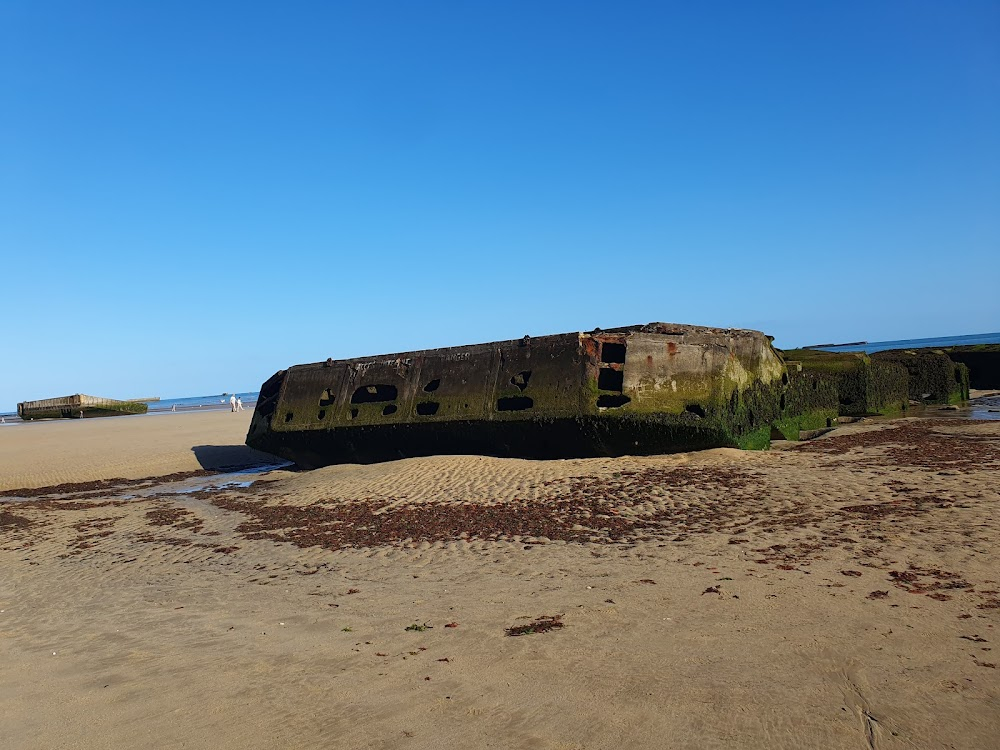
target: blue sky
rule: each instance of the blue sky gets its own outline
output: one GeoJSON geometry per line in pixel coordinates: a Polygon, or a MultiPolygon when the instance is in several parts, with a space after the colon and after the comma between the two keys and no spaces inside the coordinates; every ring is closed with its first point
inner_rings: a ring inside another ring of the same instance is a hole
{"type": "Polygon", "coordinates": [[[995,2],[504,2],[92,3],[1,0],[0,11],[0,305],[3,317],[0,412],[22,400],[78,392],[117,397],[255,390],[272,372],[295,363],[662,320],[765,330],[780,346],[974,333],[1000,330],[1000,6],[995,2]]]}

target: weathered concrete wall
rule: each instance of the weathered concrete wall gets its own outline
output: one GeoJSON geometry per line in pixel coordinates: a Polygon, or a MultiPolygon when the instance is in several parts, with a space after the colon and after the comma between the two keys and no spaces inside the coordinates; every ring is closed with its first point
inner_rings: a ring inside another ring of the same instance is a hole
{"type": "Polygon", "coordinates": [[[717,445],[766,447],[779,404],[783,366],[767,338],[758,332],[658,324],[562,335],[295,366],[276,374],[263,385],[247,441],[248,445],[309,465],[348,461],[380,460],[406,455],[465,452],[528,456],[561,456],[659,452],[717,445]]]}
{"type": "Polygon", "coordinates": [[[576,413],[581,409],[580,390],[584,369],[577,352],[578,338],[576,334],[523,341],[515,341],[295,366],[287,371],[273,428],[277,432],[398,424],[409,422],[434,423],[468,420],[520,420],[525,410],[538,417],[576,413]]]}
{"type": "Polygon", "coordinates": [[[637,333],[627,337],[629,357],[624,370],[624,389],[636,402],[631,408],[636,411],[662,411],[680,414],[688,404],[721,403],[730,397],[734,390],[744,390],[760,379],[772,381],[782,376],[781,360],[765,356],[759,340],[747,336],[726,340],[695,334],[676,336],[637,333]]]}
{"type": "Polygon", "coordinates": [[[951,347],[944,350],[953,361],[966,365],[969,370],[969,384],[971,388],[980,389],[1000,389],[1000,345],[992,344],[957,347],[951,347]]]}

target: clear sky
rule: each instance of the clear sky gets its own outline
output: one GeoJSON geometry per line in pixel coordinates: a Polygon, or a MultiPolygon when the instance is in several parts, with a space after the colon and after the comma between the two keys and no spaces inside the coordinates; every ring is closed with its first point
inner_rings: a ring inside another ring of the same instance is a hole
{"type": "Polygon", "coordinates": [[[180,396],[255,389],[274,371],[296,363],[663,320],[764,330],[782,347],[829,341],[894,339],[1000,331],[1000,2],[981,2],[581,2],[100,2],[0,0],[0,411],[12,410],[17,401],[80,392],[113,397],[180,396]]]}

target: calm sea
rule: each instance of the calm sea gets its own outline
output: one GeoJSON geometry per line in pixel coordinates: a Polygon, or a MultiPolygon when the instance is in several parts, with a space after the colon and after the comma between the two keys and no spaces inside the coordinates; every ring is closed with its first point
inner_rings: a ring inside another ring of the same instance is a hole
{"type": "MultiPolygon", "coordinates": [[[[229,394],[218,394],[220,395],[186,397],[149,402],[149,413],[175,410],[174,406],[177,411],[183,410],[216,408],[230,408],[229,394]]],[[[234,394],[240,398],[245,408],[255,403],[260,392],[245,392],[234,394]]]]}
{"type": "Polygon", "coordinates": [[[895,349],[928,348],[938,348],[952,346],[964,346],[978,344],[1000,344],[1000,332],[947,337],[875,342],[869,342],[824,346],[810,346],[805,348],[834,352],[840,352],[855,351],[869,353],[895,349]]]}

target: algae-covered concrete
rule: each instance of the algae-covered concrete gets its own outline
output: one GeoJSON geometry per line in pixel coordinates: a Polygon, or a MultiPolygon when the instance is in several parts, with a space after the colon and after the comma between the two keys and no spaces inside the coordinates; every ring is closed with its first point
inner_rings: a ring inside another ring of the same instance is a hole
{"type": "Polygon", "coordinates": [[[908,376],[906,368],[895,362],[872,359],[869,355],[858,352],[834,353],[808,349],[798,349],[781,352],[786,361],[798,363],[806,371],[836,387],[838,399],[838,411],[840,416],[896,416],[907,410],[908,403],[908,376]]]}
{"type": "Polygon", "coordinates": [[[24,420],[71,418],[84,418],[141,414],[147,413],[149,407],[146,403],[134,401],[124,401],[80,394],[75,395],[23,402],[17,404],[18,415],[24,420]]]}
{"type": "Polygon", "coordinates": [[[508,341],[293,366],[274,375],[262,386],[246,444],[310,467],[342,462],[364,462],[438,453],[468,453],[539,458],[657,453],[721,446],[763,448],[769,444],[770,425],[780,416],[784,366],[767,337],[756,331],[655,323],[641,326],[517,339],[508,341]]]}
{"type": "Polygon", "coordinates": [[[953,362],[965,365],[969,371],[969,384],[971,388],[980,389],[1000,389],[1000,344],[980,344],[962,346],[948,347],[943,350],[953,362]]]}
{"type": "Polygon", "coordinates": [[[908,394],[910,399],[927,403],[937,403],[956,404],[969,400],[969,369],[963,364],[954,362],[943,350],[923,349],[915,350],[889,350],[878,352],[872,355],[873,359],[885,362],[894,362],[906,368],[908,375],[908,394]]]}
{"type": "Polygon", "coordinates": [[[833,426],[839,414],[839,399],[838,378],[807,369],[798,361],[786,360],[786,387],[781,400],[781,412],[778,420],[774,422],[772,436],[792,440],[800,440],[800,433],[825,429],[833,426]]]}

